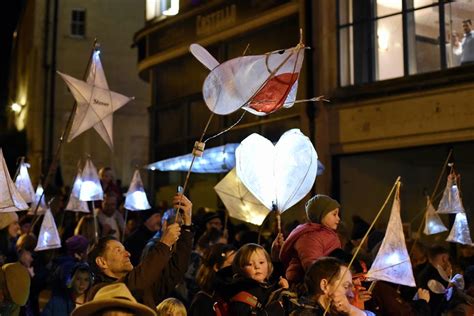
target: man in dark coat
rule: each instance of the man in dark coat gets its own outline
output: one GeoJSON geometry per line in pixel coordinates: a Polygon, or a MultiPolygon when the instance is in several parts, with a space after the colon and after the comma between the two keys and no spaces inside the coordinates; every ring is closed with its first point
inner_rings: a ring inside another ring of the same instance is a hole
{"type": "Polygon", "coordinates": [[[175,287],[182,279],[187,269],[192,247],[191,217],[192,211],[192,204],[183,194],[177,194],[173,199],[174,208],[183,210],[183,223],[181,227],[176,223],[168,226],[160,240],[141,263],[134,268],[130,260],[130,254],[120,242],[109,236],[102,238],[90,253],[89,262],[96,275],[96,283],[88,295],[89,299],[93,298],[95,294],[101,287],[114,282],[123,282],[138,301],[152,308],[156,307],[175,287]]]}

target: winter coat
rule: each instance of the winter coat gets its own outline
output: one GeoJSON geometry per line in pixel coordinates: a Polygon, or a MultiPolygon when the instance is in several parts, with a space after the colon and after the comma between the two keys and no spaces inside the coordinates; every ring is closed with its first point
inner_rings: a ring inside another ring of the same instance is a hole
{"type": "Polygon", "coordinates": [[[306,223],[298,226],[290,233],[281,250],[280,255],[280,259],[286,268],[286,279],[291,283],[299,283],[303,281],[305,272],[312,263],[319,258],[330,254],[334,250],[341,247],[341,243],[335,231],[323,225],[315,223],[306,223]]]}
{"type": "Polygon", "coordinates": [[[193,233],[183,230],[173,250],[163,243],[159,242],[149,252],[145,259],[129,273],[122,278],[115,279],[99,273],[96,277],[100,280],[93,287],[88,296],[88,300],[92,300],[95,295],[100,288],[113,282],[121,282],[125,283],[137,301],[146,305],[153,309],[172,292],[177,284],[183,280],[184,275],[187,270],[191,252],[193,233]]]}
{"type": "Polygon", "coordinates": [[[75,308],[75,304],[72,298],[69,294],[69,290],[65,293],[57,293],[53,295],[45,307],[41,314],[43,316],[65,316],[70,315],[75,308]]]}

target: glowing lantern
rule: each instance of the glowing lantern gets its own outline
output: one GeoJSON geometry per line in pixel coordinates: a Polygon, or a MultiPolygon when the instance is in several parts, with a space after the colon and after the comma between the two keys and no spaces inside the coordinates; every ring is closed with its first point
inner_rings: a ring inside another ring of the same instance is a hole
{"type": "Polygon", "coordinates": [[[2,149],[0,148],[0,206],[0,212],[5,212],[5,213],[24,210],[28,209],[28,206],[17,189],[11,178],[4,158],[2,149]]]}
{"type": "Polygon", "coordinates": [[[448,177],[448,181],[439,204],[437,212],[441,214],[445,214],[465,212],[460,196],[458,187],[456,181],[451,179],[451,177],[448,177]]]}
{"type": "Polygon", "coordinates": [[[258,199],[256,199],[237,176],[235,168],[225,176],[214,188],[214,189],[223,202],[231,217],[259,226],[262,224],[269,211],[258,199]]]}
{"type": "Polygon", "coordinates": [[[31,207],[27,213],[31,215],[35,213],[36,207],[37,209],[36,214],[38,215],[42,215],[46,213],[47,208],[45,200],[45,195],[43,194],[44,190],[41,184],[38,184],[35,195],[35,199],[32,204],[31,207]]]}
{"type": "Polygon", "coordinates": [[[131,183],[126,196],[125,203],[124,207],[129,210],[134,211],[146,210],[151,208],[151,207],[147,199],[142,180],[140,175],[139,170],[135,170],[131,183]]]}
{"type": "Polygon", "coordinates": [[[451,242],[467,245],[472,245],[472,241],[471,239],[469,227],[466,215],[466,213],[462,212],[456,214],[455,221],[447,238],[446,241],[451,242]]]}
{"type": "Polygon", "coordinates": [[[89,158],[86,161],[86,163],[81,175],[82,183],[80,189],[79,199],[82,201],[88,201],[103,200],[103,191],[97,172],[97,170],[89,158]]]}
{"type": "Polygon", "coordinates": [[[413,274],[411,262],[406,248],[405,239],[403,231],[403,227],[400,215],[400,209],[399,188],[398,186],[393,203],[386,233],[376,257],[370,269],[367,274],[368,280],[381,280],[397,284],[415,287],[416,285],[413,274]]]}
{"type": "Polygon", "coordinates": [[[429,197],[427,197],[427,209],[425,215],[425,223],[424,234],[427,235],[431,235],[440,233],[448,230],[445,226],[440,217],[436,212],[431,202],[429,197]]]}
{"type": "Polygon", "coordinates": [[[79,170],[77,175],[74,181],[67,205],[65,209],[66,210],[68,211],[79,212],[89,213],[89,209],[87,203],[88,202],[82,201],[79,199],[81,187],[82,186],[81,171],[79,170]]]}
{"type": "Polygon", "coordinates": [[[41,226],[37,244],[35,251],[40,251],[44,250],[60,248],[61,246],[61,242],[57,228],[52,214],[50,209],[48,208],[45,213],[41,226]]]}
{"type": "Polygon", "coordinates": [[[274,203],[280,212],[283,212],[301,200],[311,189],[316,178],[318,164],[316,151],[310,140],[298,129],[291,129],[283,134],[276,145],[258,134],[253,134],[244,139],[236,151],[236,170],[238,178],[243,182],[245,186],[267,209],[271,210],[274,203]]]}
{"type": "Polygon", "coordinates": [[[16,179],[15,180],[15,184],[22,197],[26,203],[31,203],[34,201],[35,197],[35,191],[32,184],[31,180],[29,176],[28,169],[31,166],[23,161],[20,163],[18,175],[16,179]]]}

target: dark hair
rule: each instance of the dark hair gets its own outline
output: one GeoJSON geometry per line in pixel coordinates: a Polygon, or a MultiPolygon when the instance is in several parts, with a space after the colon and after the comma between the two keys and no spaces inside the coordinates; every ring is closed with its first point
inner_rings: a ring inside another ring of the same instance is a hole
{"type": "Polygon", "coordinates": [[[249,243],[243,246],[237,251],[232,264],[233,272],[241,277],[245,277],[246,275],[243,269],[249,262],[251,257],[253,253],[257,252],[259,250],[263,251],[267,261],[268,267],[268,273],[267,278],[269,278],[273,271],[273,266],[270,255],[268,253],[263,247],[257,244],[249,243]]]}
{"type": "Polygon", "coordinates": [[[215,265],[217,270],[221,269],[224,263],[231,253],[235,252],[236,248],[232,245],[220,244],[216,244],[211,246],[208,252],[204,257],[202,263],[197,272],[196,277],[196,281],[201,289],[207,292],[211,292],[213,287],[212,283],[214,280],[216,272],[214,269],[215,265]]]}
{"type": "Polygon", "coordinates": [[[461,22],[464,23],[472,25],[471,19],[466,19],[461,22]]]}
{"type": "Polygon", "coordinates": [[[431,260],[435,259],[438,255],[445,254],[449,254],[449,250],[440,245],[435,245],[429,248],[428,247],[427,255],[430,260],[431,260]]]}
{"type": "Polygon", "coordinates": [[[470,265],[465,269],[464,273],[465,289],[469,289],[469,287],[474,285],[474,265],[470,265]]]}
{"type": "Polygon", "coordinates": [[[91,288],[94,282],[94,277],[90,267],[87,263],[77,263],[73,268],[70,275],[69,276],[67,282],[67,287],[70,288],[72,287],[72,283],[75,275],[78,273],[87,273],[89,276],[89,287],[85,290],[87,291],[91,288]]]}
{"type": "Polygon", "coordinates": [[[197,243],[198,247],[202,249],[207,249],[214,244],[216,244],[223,236],[223,232],[214,227],[208,231],[203,234],[199,239],[197,243]]]}
{"type": "Polygon", "coordinates": [[[117,239],[110,235],[109,236],[101,237],[98,241],[93,247],[90,251],[88,255],[88,262],[90,267],[95,275],[98,275],[102,273],[101,269],[97,266],[96,262],[96,258],[104,255],[107,245],[109,241],[113,240],[117,241],[117,239]]]}
{"type": "Polygon", "coordinates": [[[320,286],[321,280],[326,279],[330,283],[337,279],[340,273],[341,267],[346,265],[338,259],[330,257],[321,257],[312,264],[308,269],[305,275],[304,282],[307,292],[307,296],[321,295],[322,291],[320,286]]]}

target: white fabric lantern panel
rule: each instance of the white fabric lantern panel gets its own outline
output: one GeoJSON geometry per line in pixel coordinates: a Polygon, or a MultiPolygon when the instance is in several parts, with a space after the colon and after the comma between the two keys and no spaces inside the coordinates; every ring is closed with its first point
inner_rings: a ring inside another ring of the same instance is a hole
{"type": "Polygon", "coordinates": [[[457,185],[456,181],[453,181],[449,176],[448,181],[439,204],[437,212],[441,214],[451,214],[456,213],[465,212],[460,196],[459,189],[457,185]]]}
{"type": "Polygon", "coordinates": [[[46,213],[47,207],[45,200],[45,194],[43,194],[44,190],[41,184],[38,184],[35,194],[35,199],[31,205],[30,210],[29,208],[28,214],[31,215],[35,214],[35,209],[37,215],[42,215],[46,213]]]}
{"type": "Polygon", "coordinates": [[[425,215],[425,223],[424,234],[427,235],[431,235],[436,234],[447,231],[448,230],[434,208],[431,202],[429,197],[427,197],[427,207],[425,215]]]}
{"type": "Polygon", "coordinates": [[[61,242],[57,228],[52,214],[50,209],[48,208],[45,213],[41,226],[37,244],[35,251],[40,251],[44,250],[60,248],[61,246],[61,242]]]}
{"type": "Polygon", "coordinates": [[[318,162],[316,150],[310,140],[298,129],[291,129],[283,134],[275,146],[269,140],[258,134],[252,134],[242,141],[236,152],[236,170],[238,178],[243,182],[245,186],[267,209],[271,210],[274,202],[279,211],[283,212],[300,201],[311,189],[316,178],[318,162]]]}
{"type": "Polygon", "coordinates": [[[24,200],[22,196],[13,182],[11,178],[4,158],[2,149],[0,147],[0,207],[0,211],[5,213],[19,211],[28,209],[28,205],[24,200]]]}
{"type": "Polygon", "coordinates": [[[451,242],[457,243],[465,245],[473,245],[471,237],[468,223],[466,213],[462,212],[456,214],[455,220],[448,237],[447,237],[446,241],[451,242]]]}
{"type": "Polygon", "coordinates": [[[87,158],[85,165],[81,175],[82,183],[80,187],[80,191],[79,198],[82,201],[88,201],[103,200],[103,191],[98,175],[96,167],[92,163],[91,159],[87,158]]]}
{"type": "Polygon", "coordinates": [[[416,287],[411,262],[406,248],[405,237],[403,231],[403,227],[400,215],[400,210],[399,187],[395,194],[387,229],[380,248],[374,261],[370,269],[367,274],[368,280],[380,280],[390,282],[396,284],[404,285],[412,287],[416,287]]]}
{"type": "Polygon", "coordinates": [[[28,169],[30,166],[29,164],[22,161],[20,164],[18,175],[16,179],[15,180],[15,184],[22,197],[26,203],[31,203],[34,201],[35,197],[35,191],[32,184],[28,171],[28,169]]]}
{"type": "Polygon", "coordinates": [[[151,208],[146,196],[143,183],[140,175],[139,170],[135,170],[130,186],[126,195],[125,203],[124,207],[129,210],[134,211],[146,210],[151,208]]]}
{"type": "Polygon", "coordinates": [[[251,193],[237,176],[236,170],[235,168],[225,176],[214,188],[214,189],[224,204],[228,212],[230,217],[259,226],[261,225],[270,211],[257,199],[251,193]]]}
{"type": "Polygon", "coordinates": [[[86,201],[82,201],[79,199],[81,187],[82,186],[81,171],[79,170],[74,181],[72,189],[69,198],[68,202],[66,206],[65,210],[69,211],[78,212],[88,213],[90,212],[86,201]]]}

